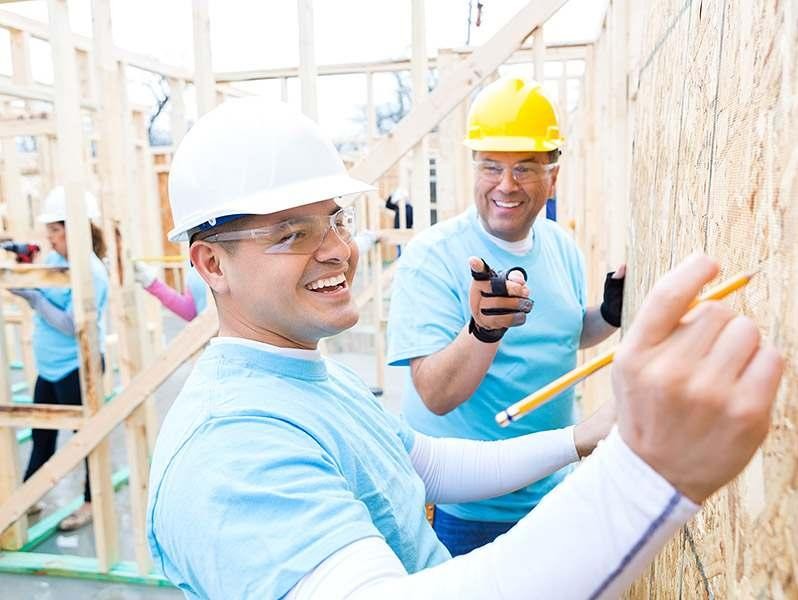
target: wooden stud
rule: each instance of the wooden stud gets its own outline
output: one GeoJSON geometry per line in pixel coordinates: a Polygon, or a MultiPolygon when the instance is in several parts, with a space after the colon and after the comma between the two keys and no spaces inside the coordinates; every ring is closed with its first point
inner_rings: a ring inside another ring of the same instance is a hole
{"type": "MultiPolygon", "coordinates": [[[[411,179],[410,197],[413,207],[413,228],[423,230],[429,227],[431,223],[429,161],[426,135],[422,136],[420,141],[413,150],[413,165],[411,179]]],[[[428,73],[427,60],[425,12],[425,5],[424,0],[412,0],[412,48],[411,71],[413,95],[413,107],[419,106],[428,95],[426,78],[428,73]]],[[[404,208],[400,208],[404,217],[404,208]]]]}
{"type": "MultiPolygon", "coordinates": [[[[8,427],[0,426],[0,507],[11,497],[20,480],[19,456],[15,431],[8,427]]],[[[0,409],[10,406],[12,397],[10,385],[9,360],[6,349],[5,329],[3,317],[2,302],[0,302],[0,409]]],[[[27,516],[23,512],[7,523],[6,527],[11,526],[6,531],[0,530],[0,549],[17,550],[25,544],[27,532],[27,516]]]]}
{"type": "Polygon", "coordinates": [[[543,25],[539,25],[533,32],[534,75],[535,80],[542,84],[545,80],[545,56],[546,50],[544,36],[543,25]]]}
{"type": "Polygon", "coordinates": [[[184,96],[185,88],[185,82],[179,79],[171,78],[167,81],[169,82],[171,109],[170,121],[172,142],[172,146],[176,148],[187,131],[186,113],[184,96]]]}
{"type": "Polygon", "coordinates": [[[6,263],[8,264],[0,264],[0,289],[39,287],[66,287],[70,285],[69,269],[64,268],[47,266],[39,264],[26,265],[22,264],[6,263]]]}
{"type": "MultiPolygon", "coordinates": [[[[124,69],[115,59],[113,53],[111,10],[109,0],[92,0],[95,64],[100,84],[99,102],[102,110],[98,112],[101,133],[99,144],[103,206],[106,233],[109,237],[109,249],[111,288],[109,294],[111,310],[119,337],[118,352],[122,383],[126,385],[143,366],[142,331],[138,315],[142,314],[136,295],[137,288],[134,278],[131,243],[133,235],[127,209],[131,204],[129,193],[131,175],[126,158],[129,151],[128,128],[125,123],[128,112],[125,98],[124,69]]],[[[130,476],[131,517],[133,525],[134,548],[136,561],[140,574],[146,574],[152,566],[146,538],[146,512],[149,447],[147,439],[148,417],[146,404],[133,412],[125,422],[125,435],[130,476]]],[[[108,372],[113,367],[108,361],[108,372]]]]}
{"type": "Polygon", "coordinates": [[[193,32],[195,73],[194,77],[196,92],[198,116],[201,116],[210,110],[215,106],[214,80],[212,68],[209,15],[208,10],[208,0],[193,0],[192,6],[193,14],[193,32]]]}
{"type": "Polygon", "coordinates": [[[314,121],[318,121],[318,106],[316,82],[317,72],[315,56],[314,37],[313,0],[297,0],[299,39],[299,72],[302,112],[314,121]]]}
{"type": "MultiPolygon", "coordinates": [[[[85,186],[85,169],[82,163],[82,124],[77,74],[66,0],[48,0],[54,75],[55,113],[59,152],[64,171],[64,184],[67,202],[67,236],[74,321],[81,362],[80,375],[82,397],[86,414],[93,415],[101,409],[104,401],[97,323],[97,315],[90,259],[92,253],[90,233],[84,198],[85,186]]],[[[89,457],[89,463],[95,542],[98,560],[102,569],[107,570],[118,560],[118,530],[113,502],[110,454],[107,442],[103,442],[94,449],[89,457]]]]}

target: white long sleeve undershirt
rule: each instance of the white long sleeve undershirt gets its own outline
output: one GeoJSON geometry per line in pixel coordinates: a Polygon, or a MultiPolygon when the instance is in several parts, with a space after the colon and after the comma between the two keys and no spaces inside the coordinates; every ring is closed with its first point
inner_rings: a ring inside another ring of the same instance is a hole
{"type": "Polygon", "coordinates": [[[550,475],[569,464],[579,460],[575,445],[573,427],[540,432],[500,441],[479,441],[451,438],[435,438],[416,433],[410,456],[413,466],[425,485],[427,503],[462,503],[500,496],[519,489],[550,475]]]}
{"type": "Polygon", "coordinates": [[[411,575],[407,574],[397,556],[381,538],[369,537],[350,544],[330,556],[304,577],[287,595],[288,600],[364,600],[368,599],[395,600],[410,598],[421,600],[480,600],[486,598],[509,600],[524,598],[575,600],[617,598],[640,573],[664,544],[699,508],[683,496],[633,452],[615,430],[580,467],[544,498],[540,504],[507,533],[482,548],[411,575]]]}

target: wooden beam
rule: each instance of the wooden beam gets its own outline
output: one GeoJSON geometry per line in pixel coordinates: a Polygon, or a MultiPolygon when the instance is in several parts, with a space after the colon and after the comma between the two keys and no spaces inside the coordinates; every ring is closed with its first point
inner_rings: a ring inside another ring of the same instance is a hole
{"type": "MultiPolygon", "coordinates": [[[[102,110],[98,112],[100,131],[98,152],[102,189],[104,228],[110,241],[109,252],[111,288],[109,292],[110,306],[120,339],[117,349],[123,385],[127,385],[134,374],[140,371],[143,365],[141,310],[137,304],[131,245],[133,235],[129,216],[132,175],[128,158],[129,142],[128,112],[124,71],[113,55],[112,26],[110,0],[92,0],[95,67],[100,86],[99,99],[102,110]]],[[[134,552],[139,574],[148,574],[152,565],[146,537],[146,513],[149,448],[147,437],[148,422],[145,405],[135,410],[125,422],[125,436],[130,474],[131,519],[133,526],[134,552]]]]}
{"type": "MultiPolygon", "coordinates": [[[[399,59],[368,62],[361,62],[330,64],[317,66],[317,72],[319,76],[339,75],[404,71],[411,71],[411,59],[399,59]]],[[[290,78],[299,77],[299,67],[283,67],[281,68],[247,70],[228,72],[219,72],[214,75],[217,83],[290,78]]],[[[583,59],[585,55],[585,50],[593,40],[546,47],[547,57],[552,60],[570,60],[583,59]]],[[[534,63],[533,49],[528,47],[521,47],[505,60],[505,64],[534,63]]],[[[455,53],[463,57],[470,56],[475,49],[469,47],[441,50],[455,53]]],[[[429,68],[437,68],[437,61],[435,57],[429,57],[429,68]]]]}
{"type": "MultiPolygon", "coordinates": [[[[19,454],[17,446],[16,433],[13,429],[0,426],[0,506],[12,496],[20,481],[19,454]]],[[[2,302],[0,302],[0,408],[11,406],[12,394],[10,384],[9,359],[5,336],[5,327],[3,319],[2,302]]],[[[27,531],[27,519],[24,512],[8,522],[0,532],[0,549],[18,550],[26,543],[27,531]]]]}
{"type": "MultiPolygon", "coordinates": [[[[81,115],[77,71],[66,0],[48,0],[48,5],[54,78],[55,111],[59,156],[63,171],[66,200],[66,222],[73,314],[81,364],[80,369],[81,395],[86,415],[95,414],[103,405],[102,375],[98,336],[97,311],[90,258],[92,254],[91,237],[84,196],[86,188],[86,171],[83,161],[83,124],[81,115]]],[[[109,446],[103,442],[89,456],[89,467],[96,551],[98,560],[103,569],[108,570],[119,558],[117,524],[113,502],[112,475],[109,446]]]]}
{"type": "MultiPolygon", "coordinates": [[[[190,70],[180,67],[163,63],[151,56],[114,48],[114,57],[140,69],[186,80],[192,80],[192,74],[190,70]]],[[[29,36],[46,41],[50,40],[50,33],[46,23],[25,17],[9,11],[0,11],[0,28],[26,32],[29,36]]],[[[72,44],[78,50],[91,51],[93,42],[92,38],[72,33],[72,44]]]]}
{"type": "Polygon", "coordinates": [[[113,401],[105,405],[94,415],[87,420],[82,428],[35,474],[8,497],[7,501],[0,506],[0,532],[4,531],[31,506],[50,490],[54,483],[59,481],[73,469],[101,442],[140,405],[157,390],[172,373],[199,351],[218,330],[218,320],[214,311],[207,311],[187,324],[166,349],[155,357],[152,365],[136,375],[130,383],[113,401]]]}
{"type": "Polygon", "coordinates": [[[313,0],[297,0],[299,37],[299,72],[302,112],[314,121],[318,121],[318,107],[316,81],[317,77],[317,71],[315,55],[314,40],[313,0]]]}
{"type": "Polygon", "coordinates": [[[55,125],[53,120],[47,116],[42,117],[16,118],[8,118],[0,120],[0,138],[4,139],[20,136],[30,136],[55,135],[55,125]]]}
{"type": "Polygon", "coordinates": [[[201,116],[213,108],[216,103],[212,67],[209,14],[208,9],[208,0],[193,0],[192,6],[193,24],[194,70],[194,79],[196,91],[198,116],[201,116]]]}
{"type": "Polygon", "coordinates": [[[185,83],[182,79],[171,78],[168,80],[170,92],[171,111],[170,116],[170,126],[173,148],[178,145],[187,131],[187,126],[184,93],[185,93],[185,83]]]}
{"type": "Polygon", "coordinates": [[[85,414],[80,406],[38,404],[32,405],[0,405],[0,427],[51,429],[79,429],[86,420],[85,414]]]}
{"type": "Polygon", "coordinates": [[[545,46],[543,25],[542,24],[533,31],[533,48],[534,70],[534,79],[542,84],[545,79],[545,60],[546,48],[545,46]]]}
{"type": "MultiPolygon", "coordinates": [[[[37,100],[54,103],[55,99],[55,95],[51,87],[37,83],[23,84],[19,84],[6,80],[0,79],[0,96],[8,96],[28,100],[37,100]]],[[[96,103],[90,99],[81,99],[79,102],[81,108],[93,111],[97,109],[96,103]]]]}
{"type": "Polygon", "coordinates": [[[54,287],[66,287],[70,286],[69,270],[66,268],[47,266],[37,264],[31,265],[8,264],[0,264],[0,289],[19,288],[54,287]]]}
{"type": "MultiPolygon", "coordinates": [[[[422,137],[413,150],[410,195],[414,211],[413,229],[422,230],[428,228],[431,222],[430,207],[430,193],[429,160],[426,135],[422,137]]],[[[428,64],[426,42],[425,4],[424,0],[412,0],[412,46],[411,73],[413,96],[413,107],[419,106],[428,95],[427,84],[428,64]]],[[[399,208],[404,216],[404,207],[399,208]]]]}
{"type": "Polygon", "coordinates": [[[415,107],[372,151],[352,169],[352,175],[372,183],[388,170],[444,118],[508,58],[523,42],[534,28],[543,23],[568,0],[532,0],[485,44],[476,50],[447,74],[443,74],[439,84],[426,100],[415,107]]]}

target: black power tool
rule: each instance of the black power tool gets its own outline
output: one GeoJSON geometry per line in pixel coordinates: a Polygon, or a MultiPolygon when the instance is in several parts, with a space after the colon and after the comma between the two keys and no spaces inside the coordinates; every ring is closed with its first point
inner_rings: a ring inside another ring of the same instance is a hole
{"type": "Polygon", "coordinates": [[[32,263],[36,256],[40,252],[40,248],[37,244],[9,241],[0,242],[0,248],[7,251],[12,252],[16,255],[16,263],[28,264],[32,263]]]}

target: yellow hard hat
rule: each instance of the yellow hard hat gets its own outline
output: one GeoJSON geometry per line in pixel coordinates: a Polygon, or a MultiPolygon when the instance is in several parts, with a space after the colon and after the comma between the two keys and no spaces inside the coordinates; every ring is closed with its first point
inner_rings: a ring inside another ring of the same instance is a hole
{"type": "Polygon", "coordinates": [[[467,122],[467,133],[464,143],[474,151],[492,151],[515,152],[530,151],[547,152],[559,149],[564,141],[560,134],[556,112],[553,104],[545,95],[540,84],[534,81],[512,77],[506,77],[498,80],[485,87],[477,96],[470,107],[467,122]]]}

